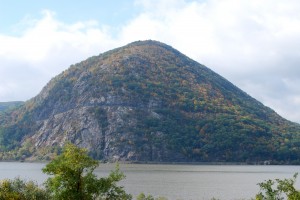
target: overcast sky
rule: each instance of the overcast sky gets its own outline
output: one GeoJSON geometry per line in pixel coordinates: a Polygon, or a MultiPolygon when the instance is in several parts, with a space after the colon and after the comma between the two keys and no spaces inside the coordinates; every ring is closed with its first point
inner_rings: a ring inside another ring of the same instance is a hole
{"type": "Polygon", "coordinates": [[[0,101],[27,100],[36,95],[49,80],[73,64],[92,56],[137,40],[151,39],[160,41],[172,46],[200,63],[205,65],[221,75],[255,98],[271,108],[284,117],[295,122],[300,122],[300,0],[294,0],[127,0],[112,1],[102,0],[87,0],[83,1],[65,0],[45,0],[41,1],[31,0],[22,1],[16,0],[0,0],[0,101]]]}

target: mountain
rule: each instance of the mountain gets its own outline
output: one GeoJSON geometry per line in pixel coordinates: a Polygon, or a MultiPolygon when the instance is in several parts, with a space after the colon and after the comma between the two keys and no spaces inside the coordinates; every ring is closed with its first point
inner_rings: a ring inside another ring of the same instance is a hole
{"type": "Polygon", "coordinates": [[[0,146],[2,159],[48,159],[59,152],[64,143],[69,141],[81,147],[86,147],[94,158],[109,161],[175,162],[200,162],[204,161],[223,162],[257,162],[269,160],[275,163],[300,163],[300,126],[281,117],[272,110],[256,100],[213,71],[189,58],[166,44],[151,41],[138,41],[93,57],[72,66],[51,80],[37,96],[28,101],[21,107],[15,109],[8,113],[0,114],[0,146]]]}
{"type": "Polygon", "coordinates": [[[0,112],[6,111],[14,108],[23,104],[25,102],[19,101],[14,101],[10,102],[0,102],[0,112]]]}

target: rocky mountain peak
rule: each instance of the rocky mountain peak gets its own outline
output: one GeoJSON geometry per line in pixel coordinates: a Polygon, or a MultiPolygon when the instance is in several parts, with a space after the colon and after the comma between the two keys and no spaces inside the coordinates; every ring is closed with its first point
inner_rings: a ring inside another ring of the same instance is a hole
{"type": "Polygon", "coordinates": [[[299,126],[288,121],[279,116],[272,110],[251,97],[228,81],[208,68],[194,61],[168,45],[156,41],[148,40],[134,42],[122,47],[94,56],[72,66],[51,80],[38,95],[4,117],[0,124],[0,143],[4,152],[2,158],[12,155],[17,158],[45,159],[58,152],[60,148],[69,141],[81,147],[86,147],[95,158],[112,161],[151,161],[155,162],[168,161],[183,161],[187,162],[200,161],[254,161],[265,160],[286,161],[287,147],[293,146],[294,151],[288,152],[290,160],[298,160],[299,147],[295,146],[300,130],[299,126]]]}

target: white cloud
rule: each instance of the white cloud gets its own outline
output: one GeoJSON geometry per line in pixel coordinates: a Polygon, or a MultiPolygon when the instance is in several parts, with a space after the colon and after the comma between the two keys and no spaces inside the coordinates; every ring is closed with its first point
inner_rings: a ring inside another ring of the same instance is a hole
{"type": "Polygon", "coordinates": [[[300,2],[296,0],[281,1],[277,0],[201,0],[197,1],[187,0],[136,0],[135,5],[141,8],[142,12],[124,24],[120,27],[111,27],[107,25],[100,24],[96,21],[88,21],[66,24],[55,19],[55,14],[49,11],[44,11],[42,19],[25,19],[26,24],[29,24],[19,37],[15,36],[0,35],[0,60],[2,64],[0,68],[0,101],[7,100],[27,99],[35,95],[48,80],[69,66],[88,57],[110,49],[136,40],[153,39],[167,43],[190,57],[207,66],[228,79],[251,95],[277,111],[278,113],[291,120],[300,122],[300,93],[298,88],[300,73],[300,13],[300,2]],[[23,71],[22,83],[10,78],[12,74],[18,71],[23,71]],[[31,89],[22,94],[24,85],[31,89]],[[33,71],[38,78],[32,77],[33,71]],[[13,65],[15,70],[9,70],[13,65]]]}
{"type": "Polygon", "coordinates": [[[25,100],[35,96],[50,79],[65,69],[70,65],[109,49],[114,46],[114,42],[110,37],[105,27],[99,27],[95,21],[81,22],[73,24],[65,24],[56,20],[54,12],[46,11],[42,11],[42,18],[38,20],[27,18],[21,22],[28,25],[20,36],[14,36],[0,35],[0,59],[1,63],[0,72],[0,101],[25,100]]]}

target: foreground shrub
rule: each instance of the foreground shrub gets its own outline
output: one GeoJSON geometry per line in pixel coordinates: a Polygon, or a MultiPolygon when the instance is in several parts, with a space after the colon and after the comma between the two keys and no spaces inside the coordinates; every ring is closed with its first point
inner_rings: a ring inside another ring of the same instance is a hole
{"type": "Polygon", "coordinates": [[[7,179],[3,180],[1,180],[0,185],[0,200],[42,200],[40,199],[46,200],[50,199],[50,197],[48,193],[43,189],[38,186],[35,182],[31,181],[26,182],[26,181],[20,179],[20,178],[16,178],[12,180],[7,179]]]}
{"type": "Polygon", "coordinates": [[[297,173],[290,179],[282,179],[284,180],[279,179],[275,179],[275,181],[271,180],[268,180],[264,182],[257,184],[260,186],[260,190],[261,190],[256,196],[256,200],[281,200],[285,199],[292,200],[300,200],[300,191],[295,189],[294,185],[298,174],[297,173]]]}
{"type": "Polygon", "coordinates": [[[155,198],[151,195],[147,195],[147,197],[144,193],[140,193],[137,197],[137,200],[169,200],[167,198],[163,197],[159,197],[155,198]]]}

